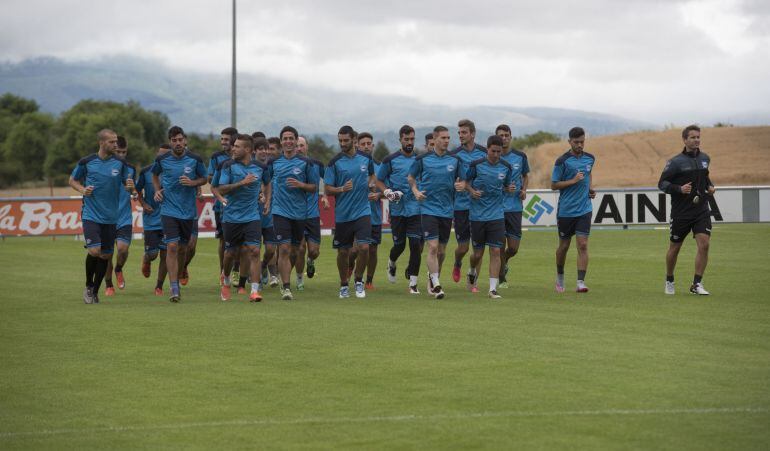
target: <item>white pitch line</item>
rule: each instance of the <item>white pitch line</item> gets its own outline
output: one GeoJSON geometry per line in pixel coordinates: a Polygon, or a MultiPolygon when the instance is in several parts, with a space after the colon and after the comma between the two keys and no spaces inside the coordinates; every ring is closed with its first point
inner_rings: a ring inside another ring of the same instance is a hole
{"type": "Polygon", "coordinates": [[[331,418],[327,417],[314,417],[290,419],[271,419],[237,420],[168,424],[162,425],[114,426],[110,427],[75,429],[64,429],[12,432],[0,432],[0,438],[5,438],[75,434],[83,434],[107,432],[124,432],[204,428],[227,426],[254,426],[355,423],[382,422],[397,422],[443,420],[516,417],[522,418],[578,416],[622,416],[645,415],[693,415],[716,414],[761,414],[770,412],[770,409],[763,407],[716,408],[646,409],[619,409],[564,411],[512,411],[422,415],[409,415],[331,418]]]}

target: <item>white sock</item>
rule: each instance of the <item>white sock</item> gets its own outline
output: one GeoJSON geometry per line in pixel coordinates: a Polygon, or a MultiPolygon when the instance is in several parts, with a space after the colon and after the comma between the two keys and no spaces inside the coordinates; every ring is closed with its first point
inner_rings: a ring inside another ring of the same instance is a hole
{"type": "Polygon", "coordinates": [[[227,274],[224,278],[224,282],[223,280],[224,285],[230,285],[231,283],[230,276],[228,275],[227,274]]]}
{"type": "Polygon", "coordinates": [[[395,267],[396,265],[396,263],[394,261],[390,260],[388,262],[388,267],[395,267]]]}
{"type": "Polygon", "coordinates": [[[252,283],[251,286],[251,292],[254,293],[255,293],[260,291],[260,284],[258,283],[252,283]]]}
{"type": "Polygon", "coordinates": [[[302,282],[304,277],[303,274],[297,274],[296,276],[296,280],[298,284],[302,282]]]}
{"type": "Polygon", "coordinates": [[[434,287],[440,285],[439,277],[439,273],[431,273],[430,275],[431,281],[434,287]]]}
{"type": "Polygon", "coordinates": [[[411,277],[410,275],[410,286],[416,286],[418,282],[418,276],[416,276],[412,275],[411,277]]]}
{"type": "Polygon", "coordinates": [[[490,278],[490,286],[489,291],[496,291],[497,286],[498,282],[498,278],[490,278]]]}

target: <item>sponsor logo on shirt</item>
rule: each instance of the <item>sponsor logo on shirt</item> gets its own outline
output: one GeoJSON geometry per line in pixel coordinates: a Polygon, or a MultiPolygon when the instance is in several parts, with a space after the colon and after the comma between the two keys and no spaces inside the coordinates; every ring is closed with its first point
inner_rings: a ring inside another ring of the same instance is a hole
{"type": "Polygon", "coordinates": [[[302,172],[300,168],[296,167],[292,170],[292,172],[294,175],[298,175],[302,172]]]}
{"type": "Polygon", "coordinates": [[[366,165],[361,165],[360,167],[360,171],[362,172],[366,172],[367,168],[366,165]]]}
{"type": "Polygon", "coordinates": [[[497,176],[499,180],[503,180],[505,177],[505,173],[503,172],[499,172],[497,176]]]}
{"type": "Polygon", "coordinates": [[[446,165],[448,166],[446,167],[448,172],[451,172],[455,170],[455,166],[451,164],[450,165],[446,165]]]}
{"type": "Polygon", "coordinates": [[[703,169],[708,168],[708,163],[707,161],[703,161],[701,162],[703,169]]]}
{"type": "Polygon", "coordinates": [[[186,174],[190,174],[192,172],[192,168],[188,166],[185,166],[183,172],[186,174]]]}
{"type": "Polygon", "coordinates": [[[592,168],[592,165],[586,165],[586,172],[590,172],[592,168]]]}
{"type": "Polygon", "coordinates": [[[113,176],[117,176],[119,174],[119,170],[117,169],[112,169],[111,174],[113,176]]]}
{"type": "Polygon", "coordinates": [[[516,163],[513,165],[513,169],[518,170],[520,168],[520,164],[518,163],[516,163]]]}

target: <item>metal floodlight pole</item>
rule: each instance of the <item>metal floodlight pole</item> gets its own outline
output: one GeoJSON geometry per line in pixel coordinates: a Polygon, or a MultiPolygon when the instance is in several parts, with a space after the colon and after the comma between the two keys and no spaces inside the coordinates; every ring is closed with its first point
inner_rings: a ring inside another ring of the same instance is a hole
{"type": "Polygon", "coordinates": [[[232,64],[231,87],[231,126],[236,128],[236,55],[236,0],[232,0],[232,64]]]}

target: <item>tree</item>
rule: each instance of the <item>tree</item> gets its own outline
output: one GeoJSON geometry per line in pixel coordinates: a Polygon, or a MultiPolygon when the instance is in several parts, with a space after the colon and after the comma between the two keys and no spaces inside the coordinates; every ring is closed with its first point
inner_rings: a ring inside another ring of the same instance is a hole
{"type": "Polygon", "coordinates": [[[336,153],[334,147],[327,145],[320,136],[315,135],[308,140],[308,156],[327,164],[336,153]]]}
{"type": "Polygon", "coordinates": [[[511,142],[511,146],[516,149],[533,148],[545,143],[552,142],[557,142],[562,139],[556,134],[540,130],[533,134],[528,134],[518,137],[514,137],[511,142]]]}
{"type": "Polygon", "coordinates": [[[54,119],[51,115],[37,112],[23,114],[10,131],[1,148],[3,164],[3,179],[6,184],[20,181],[37,181],[42,180],[44,175],[43,164],[51,144],[54,119]]]}
{"type": "Polygon", "coordinates": [[[373,153],[373,157],[376,161],[380,162],[386,157],[390,154],[390,150],[387,147],[384,141],[378,141],[375,146],[373,153]]]}

